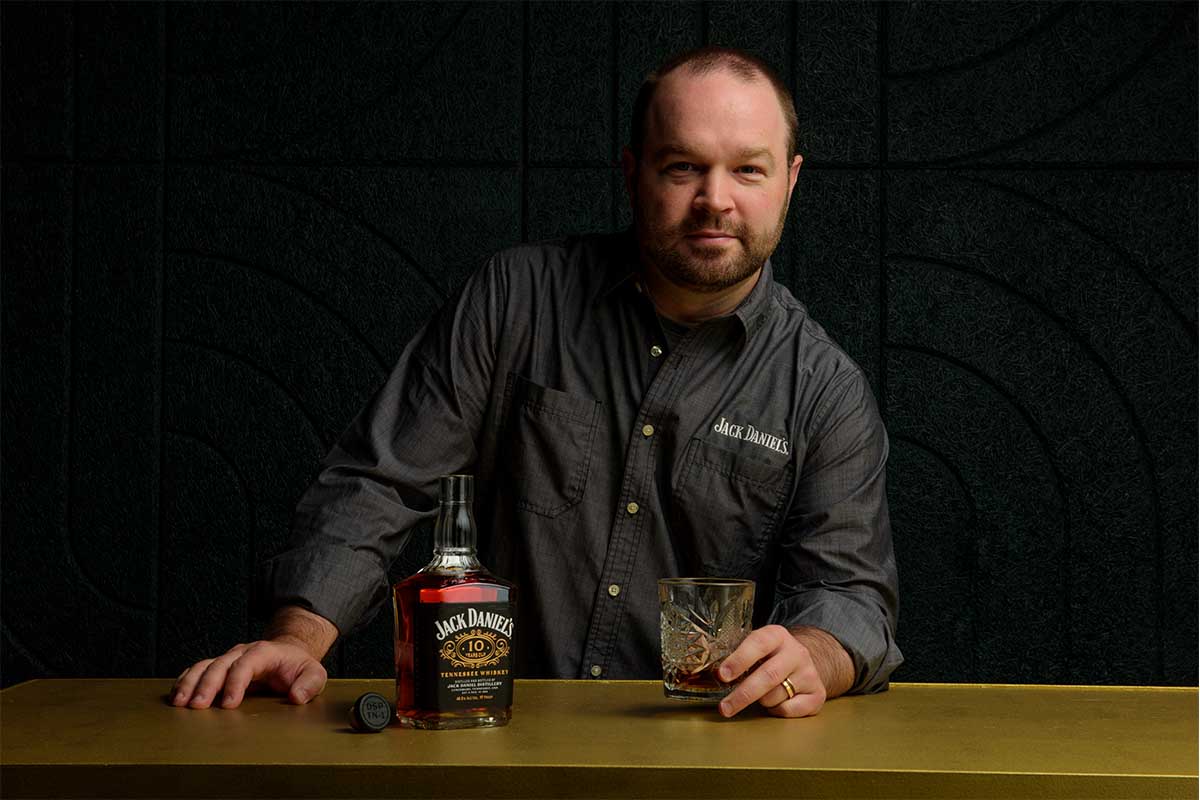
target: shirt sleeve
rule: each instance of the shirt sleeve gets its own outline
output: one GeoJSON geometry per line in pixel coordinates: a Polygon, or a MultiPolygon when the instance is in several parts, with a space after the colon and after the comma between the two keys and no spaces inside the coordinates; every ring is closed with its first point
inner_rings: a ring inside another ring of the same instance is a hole
{"type": "Polygon", "coordinates": [[[486,411],[493,376],[500,316],[503,312],[505,289],[494,258],[467,281],[460,293],[425,324],[403,352],[385,382],[338,439],[321,464],[320,471],[299,502],[293,518],[291,544],[259,567],[259,611],[268,615],[281,605],[298,605],[329,619],[343,636],[367,625],[383,605],[389,592],[387,569],[406,543],[414,526],[436,516],[438,479],[445,474],[470,472],[477,458],[476,444],[486,411]]]}
{"type": "Polygon", "coordinates": [[[855,673],[851,693],[869,693],[885,690],[891,672],[904,661],[895,641],[898,606],[898,582],[885,487],[888,437],[872,393],[863,373],[858,369],[848,377],[836,379],[816,413],[796,492],[781,531],[781,561],[771,622],[789,626],[814,626],[834,635],[850,655],[855,673]]]}

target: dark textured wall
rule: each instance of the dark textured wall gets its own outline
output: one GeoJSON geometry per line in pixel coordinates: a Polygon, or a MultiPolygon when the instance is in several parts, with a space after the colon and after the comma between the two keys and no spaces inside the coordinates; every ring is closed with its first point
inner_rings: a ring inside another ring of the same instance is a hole
{"type": "MultiPolygon", "coordinates": [[[[394,5],[5,3],[3,7],[3,684],[38,676],[170,675],[261,630],[250,611],[252,566],[286,542],[290,513],[330,443],[379,384],[410,335],[485,254],[518,241],[624,224],[628,217],[616,163],[639,78],[669,52],[707,42],[744,46],[770,60],[795,87],[805,160],[777,265],[779,276],[868,371],[891,431],[890,491],[902,585],[902,680],[1193,684],[1197,668],[1197,24],[1195,3],[405,4],[394,5]]],[[[390,609],[340,647],[329,661],[333,676],[386,676],[390,667],[390,609]]],[[[394,570],[407,572],[424,554],[410,550],[394,570]]]]}

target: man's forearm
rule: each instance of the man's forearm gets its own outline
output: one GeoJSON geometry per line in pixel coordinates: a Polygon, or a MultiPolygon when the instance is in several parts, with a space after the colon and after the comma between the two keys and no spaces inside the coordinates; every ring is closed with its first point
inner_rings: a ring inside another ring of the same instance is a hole
{"type": "Polygon", "coordinates": [[[275,613],[264,634],[265,639],[287,642],[304,648],[318,661],[322,660],[337,639],[338,629],[333,623],[319,615],[297,606],[281,606],[275,613]]]}
{"type": "Polygon", "coordinates": [[[825,630],[809,626],[799,626],[789,629],[793,636],[808,649],[818,673],[825,687],[827,698],[831,699],[846,693],[853,686],[854,674],[853,663],[849,655],[837,639],[825,630]]]}

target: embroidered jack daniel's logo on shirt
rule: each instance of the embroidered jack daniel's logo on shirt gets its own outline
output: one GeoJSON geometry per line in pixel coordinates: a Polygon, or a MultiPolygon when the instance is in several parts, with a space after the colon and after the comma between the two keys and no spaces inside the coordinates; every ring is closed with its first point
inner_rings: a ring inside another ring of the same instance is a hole
{"type": "Polygon", "coordinates": [[[714,432],[762,446],[785,455],[790,453],[789,442],[777,436],[760,431],[750,424],[741,425],[731,423],[723,416],[713,427],[714,432]]]}

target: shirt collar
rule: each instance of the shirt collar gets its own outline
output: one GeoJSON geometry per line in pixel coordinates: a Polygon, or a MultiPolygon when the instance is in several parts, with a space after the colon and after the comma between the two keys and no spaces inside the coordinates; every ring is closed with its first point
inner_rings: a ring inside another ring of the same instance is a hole
{"type": "MultiPolygon", "coordinates": [[[[640,271],[639,253],[634,228],[630,226],[614,235],[612,242],[612,249],[598,299],[602,300],[620,287],[633,284],[640,271]]],[[[762,324],[769,306],[768,301],[773,292],[773,268],[769,257],[764,264],[758,280],[751,291],[729,316],[738,320],[744,334],[748,336],[755,332],[762,324]]]]}
{"type": "Polygon", "coordinates": [[[773,268],[769,257],[764,263],[757,282],[751,291],[735,309],[732,315],[741,322],[743,333],[747,336],[753,334],[762,324],[766,318],[766,313],[769,308],[769,300],[773,293],[773,268]]]}

